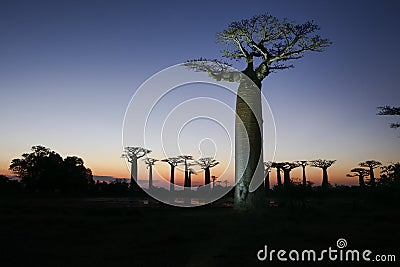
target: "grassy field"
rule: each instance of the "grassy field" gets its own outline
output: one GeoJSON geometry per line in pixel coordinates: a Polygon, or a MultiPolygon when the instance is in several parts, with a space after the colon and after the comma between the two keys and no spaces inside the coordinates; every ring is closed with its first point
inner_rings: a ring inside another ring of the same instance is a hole
{"type": "MultiPolygon", "coordinates": [[[[1,266],[151,266],[299,266],[299,263],[261,262],[257,260],[256,253],[266,245],[272,249],[326,249],[330,246],[336,248],[336,239],[345,238],[348,244],[347,249],[371,249],[374,253],[395,254],[400,261],[399,247],[400,233],[400,210],[397,204],[388,205],[351,199],[327,199],[311,200],[305,205],[288,204],[268,207],[265,211],[253,214],[236,212],[230,207],[218,205],[195,208],[175,208],[158,204],[139,205],[129,198],[1,198],[0,203],[0,214],[1,266]]],[[[330,266],[354,266],[354,263],[333,262],[330,266]]],[[[391,266],[397,266],[398,262],[387,264],[391,266]]],[[[384,266],[375,262],[374,266],[384,266]]]]}

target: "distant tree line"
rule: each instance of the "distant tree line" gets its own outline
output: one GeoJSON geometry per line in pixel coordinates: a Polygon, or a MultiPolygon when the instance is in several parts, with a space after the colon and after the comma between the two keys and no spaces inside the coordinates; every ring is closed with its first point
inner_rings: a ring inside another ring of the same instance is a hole
{"type": "MultiPolygon", "coordinates": [[[[142,192],[133,194],[131,184],[124,179],[116,179],[111,182],[94,182],[91,170],[84,166],[84,160],[75,156],[68,156],[63,158],[57,153],[43,146],[33,146],[30,153],[24,153],[21,157],[12,160],[9,168],[19,179],[9,178],[0,174],[0,193],[4,195],[18,193],[53,193],[109,195],[138,196],[147,196],[142,192]]],[[[264,189],[267,195],[274,195],[284,192],[292,194],[297,191],[308,192],[319,190],[323,193],[341,188],[341,190],[347,186],[339,186],[335,189],[329,184],[327,169],[334,164],[336,160],[328,160],[318,159],[309,161],[305,160],[290,162],[265,162],[264,189]],[[313,187],[313,183],[307,180],[306,171],[307,166],[322,168],[321,187],[313,187]],[[291,179],[290,172],[296,167],[302,167],[302,179],[298,181],[291,179]],[[276,185],[270,189],[270,173],[272,168],[276,169],[276,185]]],[[[347,177],[358,178],[359,188],[400,189],[400,162],[394,163],[383,166],[381,162],[374,160],[359,163],[358,167],[351,169],[347,177]],[[374,174],[377,167],[382,170],[378,177],[374,174]]],[[[193,163],[185,163],[185,178],[190,177],[189,165],[198,164],[205,172],[205,185],[212,183],[215,188],[216,176],[210,177],[210,169],[219,163],[211,158],[202,158],[196,161],[190,157],[193,163]]],[[[180,163],[184,163],[184,156],[161,160],[171,164],[171,181],[174,185],[174,167],[180,163]]],[[[151,167],[155,160],[149,165],[147,157],[144,162],[151,167]]]]}

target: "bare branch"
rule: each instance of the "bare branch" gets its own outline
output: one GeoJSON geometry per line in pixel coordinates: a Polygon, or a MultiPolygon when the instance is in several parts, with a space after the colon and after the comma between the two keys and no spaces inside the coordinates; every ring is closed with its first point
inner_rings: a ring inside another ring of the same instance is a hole
{"type": "Polygon", "coordinates": [[[282,64],[281,62],[298,59],[302,58],[305,52],[309,51],[314,52],[321,52],[332,43],[328,39],[322,38],[318,35],[314,33],[320,29],[313,21],[308,21],[302,24],[298,24],[293,21],[288,21],[286,18],[281,20],[268,14],[264,14],[231,23],[228,28],[217,34],[217,42],[226,45],[224,53],[227,58],[234,59],[245,58],[247,63],[253,62],[254,58],[262,58],[262,63],[256,69],[258,78],[264,79],[269,73],[274,71],[293,67],[293,65],[282,64]]]}
{"type": "Polygon", "coordinates": [[[240,82],[243,77],[242,72],[237,71],[232,67],[228,64],[215,59],[209,60],[201,58],[200,59],[192,60],[185,63],[185,66],[195,71],[200,72],[206,72],[212,78],[218,81],[240,82]]]}

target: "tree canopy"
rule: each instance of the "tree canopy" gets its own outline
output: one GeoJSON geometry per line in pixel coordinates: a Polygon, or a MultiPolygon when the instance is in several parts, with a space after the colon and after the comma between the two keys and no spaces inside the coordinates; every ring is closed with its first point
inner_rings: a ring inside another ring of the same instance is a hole
{"type": "MultiPolygon", "coordinates": [[[[243,72],[254,81],[261,81],[271,73],[276,71],[295,67],[290,61],[302,58],[307,51],[314,52],[321,52],[331,44],[328,38],[323,38],[315,33],[321,28],[311,20],[300,24],[286,18],[280,19],[269,14],[261,14],[248,19],[233,22],[224,30],[217,34],[217,43],[224,45],[225,47],[222,51],[225,58],[233,60],[244,60],[247,64],[246,70],[243,72]]],[[[229,64],[221,62],[220,60],[209,60],[201,58],[200,59],[189,61],[187,65],[198,71],[204,71],[217,80],[238,81],[240,75],[228,67],[229,64]]]]}
{"type": "Polygon", "coordinates": [[[31,153],[23,153],[21,158],[12,159],[9,169],[20,178],[28,191],[41,192],[50,192],[59,191],[74,192],[86,190],[89,184],[93,182],[91,169],[84,167],[84,162],[81,158],[74,156],[69,156],[64,159],[57,153],[43,146],[38,145],[31,148],[31,153]]]}

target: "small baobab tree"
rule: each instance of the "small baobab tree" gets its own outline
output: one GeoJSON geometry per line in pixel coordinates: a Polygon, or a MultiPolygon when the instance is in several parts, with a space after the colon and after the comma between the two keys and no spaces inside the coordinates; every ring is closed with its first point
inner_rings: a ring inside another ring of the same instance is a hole
{"type": "Polygon", "coordinates": [[[149,185],[148,189],[150,190],[153,189],[153,180],[152,171],[153,165],[159,160],[152,158],[146,158],[143,160],[149,170],[149,185]]]}
{"type": "Polygon", "coordinates": [[[187,62],[189,66],[198,71],[203,71],[208,73],[210,77],[220,80],[239,83],[236,102],[235,141],[235,179],[236,185],[235,190],[234,205],[236,209],[243,210],[255,209],[263,206],[265,195],[262,187],[250,191],[250,185],[253,177],[259,178],[263,177],[262,122],[261,89],[263,80],[273,72],[294,67],[288,62],[302,58],[306,52],[322,52],[331,42],[315,34],[320,28],[312,21],[308,21],[302,24],[286,19],[280,19],[268,14],[262,14],[251,18],[233,22],[224,30],[217,34],[218,42],[225,45],[224,56],[232,60],[241,60],[245,62],[246,66],[244,70],[240,72],[227,70],[226,65],[217,60],[207,61],[200,59],[187,62]],[[249,79],[243,79],[244,75],[249,79]]]}
{"type": "Polygon", "coordinates": [[[374,172],[374,169],[382,165],[382,163],[378,161],[373,160],[369,160],[364,162],[359,163],[360,168],[361,167],[365,167],[369,169],[369,174],[370,178],[369,183],[370,186],[375,186],[376,184],[374,172]]]}
{"type": "Polygon", "coordinates": [[[203,185],[207,186],[211,182],[210,178],[211,180],[210,168],[214,167],[220,163],[214,159],[210,157],[203,157],[205,158],[201,158],[196,161],[196,164],[200,166],[205,172],[204,176],[205,180],[205,184],[203,185]]]}
{"type": "Polygon", "coordinates": [[[351,170],[352,174],[348,174],[345,176],[350,177],[358,177],[359,179],[359,186],[361,187],[365,187],[365,184],[364,177],[369,175],[369,171],[367,169],[361,168],[354,168],[352,169],[351,170]]]}
{"type": "Polygon", "coordinates": [[[284,173],[284,187],[287,188],[291,185],[291,183],[290,172],[295,168],[299,167],[299,164],[295,162],[283,162],[282,167],[282,169],[284,173]]]}
{"type": "Polygon", "coordinates": [[[271,167],[271,168],[275,168],[276,170],[277,185],[279,188],[283,186],[281,175],[282,167],[284,163],[280,162],[272,162],[271,167]]]}
{"type": "Polygon", "coordinates": [[[188,183],[187,187],[190,188],[191,188],[192,184],[191,176],[192,174],[197,175],[197,172],[192,168],[189,167],[195,165],[193,164],[189,164],[188,167],[187,171],[188,175],[188,183]]]}
{"type": "Polygon", "coordinates": [[[328,187],[329,183],[327,169],[333,165],[336,161],[337,160],[330,160],[316,159],[318,160],[314,160],[310,161],[310,165],[317,168],[321,168],[323,172],[322,185],[322,187],[325,191],[328,187]]]}
{"type": "Polygon", "coordinates": [[[151,150],[145,148],[139,147],[126,147],[124,148],[124,152],[122,155],[123,158],[127,158],[128,162],[131,163],[131,175],[130,188],[133,190],[138,191],[139,187],[137,181],[137,160],[145,156],[151,152],[151,150]]]}
{"type": "Polygon", "coordinates": [[[190,187],[190,180],[188,168],[189,166],[189,162],[193,161],[193,156],[189,155],[182,155],[177,157],[183,161],[181,161],[184,165],[184,170],[185,174],[184,181],[184,189],[188,189],[186,188],[190,187]]]}
{"type": "Polygon", "coordinates": [[[214,175],[212,176],[211,176],[213,188],[212,186],[213,190],[215,187],[215,182],[218,177],[214,175]]]}
{"type": "Polygon", "coordinates": [[[270,161],[266,161],[268,162],[264,162],[264,186],[266,194],[267,194],[270,188],[270,179],[269,175],[271,168],[272,162],[270,161]]]}
{"type": "Polygon", "coordinates": [[[171,192],[175,190],[175,168],[180,162],[181,164],[183,160],[181,158],[177,157],[170,157],[172,158],[167,158],[162,160],[160,160],[169,164],[171,169],[170,170],[170,190],[171,192]]]}
{"type": "Polygon", "coordinates": [[[302,167],[302,184],[304,187],[307,186],[306,171],[305,172],[306,167],[309,163],[309,162],[305,160],[300,160],[302,161],[297,161],[297,164],[302,167]]]}

